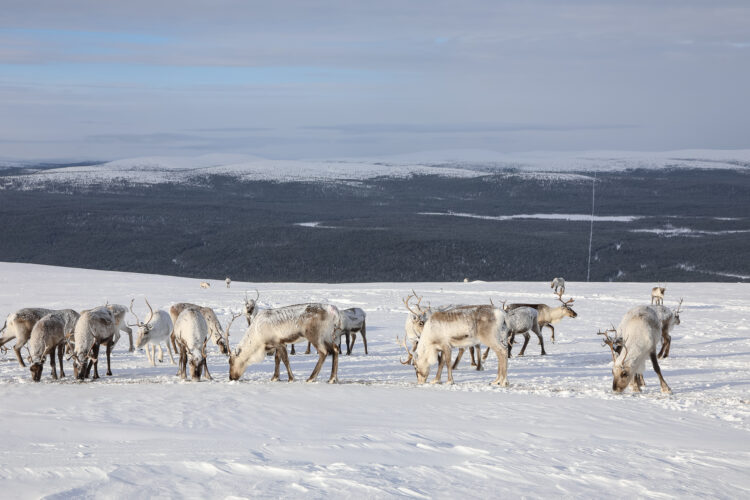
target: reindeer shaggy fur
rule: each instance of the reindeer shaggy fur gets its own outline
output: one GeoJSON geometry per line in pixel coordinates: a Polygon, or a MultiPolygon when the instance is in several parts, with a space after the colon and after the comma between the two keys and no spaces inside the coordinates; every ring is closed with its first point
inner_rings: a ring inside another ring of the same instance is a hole
{"type": "MultiPolygon", "coordinates": [[[[186,309],[191,308],[199,311],[205,319],[208,329],[208,334],[211,341],[218,346],[221,353],[228,354],[228,349],[223,338],[221,325],[214,311],[210,308],[191,303],[178,303],[170,306],[169,313],[174,325],[180,313],[186,309]]],[[[176,352],[178,347],[174,346],[176,352]]]]}
{"type": "Polygon", "coordinates": [[[24,367],[26,366],[23,360],[20,350],[29,340],[33,326],[44,316],[54,311],[42,308],[23,308],[9,315],[0,332],[4,332],[0,338],[0,347],[14,338],[16,341],[13,349],[20,366],[24,367]]]}
{"type": "MultiPolygon", "coordinates": [[[[366,312],[360,308],[349,308],[340,311],[341,315],[342,327],[341,334],[345,337],[347,349],[346,355],[351,354],[356,338],[356,333],[361,332],[365,353],[368,354],[366,334],[366,312]]],[[[341,341],[339,336],[339,351],[341,341]]]]}
{"type": "MultiPolygon", "coordinates": [[[[202,373],[202,368],[206,367],[205,350],[206,344],[208,337],[208,326],[203,314],[198,309],[186,308],[179,315],[174,323],[175,340],[179,348],[180,360],[178,373],[184,380],[187,376],[187,363],[190,362],[190,369],[191,379],[195,381],[199,381],[202,373]]],[[[212,379],[207,369],[206,368],[206,378],[212,379]]]]}
{"type": "Polygon", "coordinates": [[[41,318],[33,327],[28,344],[30,355],[29,359],[31,376],[33,381],[38,382],[41,378],[43,370],[43,365],[48,355],[50,355],[50,363],[53,379],[58,380],[55,359],[55,353],[56,349],[60,365],[60,376],[64,378],[63,357],[63,353],[65,345],[65,320],[61,314],[51,313],[41,318]]]}
{"type": "Polygon", "coordinates": [[[125,306],[118,304],[107,304],[106,306],[111,312],[115,322],[115,326],[118,331],[122,331],[128,334],[129,344],[129,352],[133,352],[134,348],[132,330],[127,324],[125,320],[125,317],[128,310],[125,306]]]}
{"type": "Polygon", "coordinates": [[[107,375],[111,376],[110,354],[113,346],[119,339],[119,333],[115,319],[107,306],[102,306],[89,310],[83,311],[76,323],[73,336],[74,340],[74,351],[72,356],[74,363],[74,376],[81,381],[87,378],[93,365],[94,371],[93,379],[98,379],[98,359],[99,349],[102,344],[106,345],[107,365],[107,375]]]}
{"type": "Polygon", "coordinates": [[[680,325],[679,306],[675,311],[665,306],[661,305],[650,306],[656,313],[661,322],[662,346],[658,354],[659,359],[668,357],[671,345],[671,331],[675,326],[680,325]]]}
{"type": "Polygon", "coordinates": [[[138,321],[137,325],[139,328],[136,340],[136,347],[139,348],[145,346],[148,359],[152,366],[155,366],[156,352],[157,346],[159,350],[159,361],[163,362],[163,353],[161,343],[165,341],[172,365],[176,363],[175,362],[170,345],[170,335],[173,329],[173,323],[169,314],[165,311],[161,310],[153,311],[149,304],[150,315],[144,324],[138,321]]]}

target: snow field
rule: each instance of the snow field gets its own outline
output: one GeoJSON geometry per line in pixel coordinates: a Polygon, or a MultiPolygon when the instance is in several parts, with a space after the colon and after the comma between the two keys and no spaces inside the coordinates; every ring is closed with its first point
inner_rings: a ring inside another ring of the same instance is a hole
{"type": "MultiPolygon", "coordinates": [[[[364,354],[359,334],[352,355],[339,358],[339,385],[326,385],[331,363],[327,360],[316,384],[304,383],[318,356],[297,354],[290,359],[297,381],[288,383],[282,366],[282,382],[271,383],[272,357],[250,367],[239,382],[228,382],[226,358],[212,345],[209,366],[215,381],[182,382],[165,352],[165,362],[151,368],[144,352],[127,353],[127,339],[121,339],[112,356],[113,377],[81,383],[72,380],[72,364],[66,363],[66,380],[52,381],[47,363],[41,383],[31,383],[28,368],[20,368],[11,352],[0,356],[0,416],[5,432],[0,444],[0,481],[6,498],[130,497],[135,496],[192,497],[456,497],[525,496],[648,497],[741,497],[750,494],[750,306],[750,284],[669,283],[665,303],[672,306],[684,296],[682,324],[673,331],[672,356],[660,364],[674,395],[661,395],[655,374],[647,365],[645,393],[616,395],[611,392],[611,358],[595,331],[616,323],[630,307],[648,302],[652,283],[567,283],[578,317],[557,323],[555,345],[544,332],[549,356],[541,357],[533,335],[525,357],[510,359],[507,389],[490,386],[497,368],[492,354],[483,373],[470,368],[467,354],[454,374],[457,384],[416,386],[414,369],[399,363],[405,313],[401,300],[413,288],[434,306],[446,303],[485,303],[492,300],[556,302],[547,283],[492,283],[250,284],[234,282],[229,290],[217,279],[207,291],[194,279],[0,263],[0,315],[27,306],[87,308],[107,301],[126,304],[135,296],[138,315],[147,312],[143,297],[159,308],[181,300],[213,306],[224,326],[231,311],[239,311],[245,291],[259,290],[263,307],[324,300],[342,308],[360,306],[367,312],[369,356],[364,354]]],[[[236,346],[245,330],[240,318],[234,324],[229,341],[236,346]]]]}

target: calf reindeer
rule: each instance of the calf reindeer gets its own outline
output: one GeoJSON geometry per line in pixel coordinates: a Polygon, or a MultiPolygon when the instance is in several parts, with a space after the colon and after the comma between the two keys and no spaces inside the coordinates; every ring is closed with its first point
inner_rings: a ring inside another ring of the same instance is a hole
{"type": "MultiPolygon", "coordinates": [[[[364,310],[360,308],[349,308],[340,310],[342,326],[341,335],[345,337],[347,349],[346,355],[351,354],[356,338],[356,333],[360,331],[363,341],[365,354],[368,354],[366,335],[366,314],[364,310]]],[[[339,337],[339,350],[341,350],[341,337],[339,337]]]]}
{"type": "Polygon", "coordinates": [[[661,283],[658,287],[653,287],[651,293],[651,305],[663,305],[664,296],[666,291],[666,282],[662,287],[661,283]]]}
{"type": "Polygon", "coordinates": [[[144,299],[148,307],[150,312],[149,316],[145,322],[141,322],[136,314],[133,310],[133,301],[131,301],[130,310],[136,319],[136,324],[130,326],[138,326],[138,331],[136,341],[136,347],[139,348],[145,346],[148,359],[152,366],[155,366],[156,352],[157,346],[159,350],[159,362],[163,362],[163,351],[161,345],[162,341],[166,344],[172,365],[176,363],[175,362],[170,344],[170,335],[173,329],[173,323],[170,316],[166,311],[160,310],[154,312],[147,299],[144,299]]]}
{"type": "Polygon", "coordinates": [[[655,311],[661,322],[662,342],[662,346],[657,356],[659,359],[668,357],[669,355],[671,344],[671,331],[675,326],[680,325],[680,316],[679,316],[683,299],[680,299],[678,306],[674,311],[665,306],[661,305],[655,305],[650,307],[655,311]]]}

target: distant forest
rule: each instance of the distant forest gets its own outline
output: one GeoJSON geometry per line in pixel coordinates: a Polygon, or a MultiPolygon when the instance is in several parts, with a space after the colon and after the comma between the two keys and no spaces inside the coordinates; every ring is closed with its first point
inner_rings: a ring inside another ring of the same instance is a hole
{"type": "MultiPolygon", "coordinates": [[[[423,214],[452,212],[494,217],[521,214],[591,214],[593,182],[587,178],[518,175],[510,171],[470,179],[424,176],[329,182],[241,182],[231,177],[207,176],[190,185],[97,185],[57,184],[29,190],[2,177],[20,173],[17,169],[0,170],[0,260],[205,278],[262,282],[275,281],[322,282],[503,280],[547,280],[560,275],[569,280],[587,280],[590,222],[536,219],[499,220],[423,214]],[[317,227],[298,225],[319,222],[317,227]]],[[[631,222],[594,222],[590,281],[750,281],[750,175],[747,170],[701,170],[669,169],[597,173],[595,215],[640,216],[631,222]]]]}

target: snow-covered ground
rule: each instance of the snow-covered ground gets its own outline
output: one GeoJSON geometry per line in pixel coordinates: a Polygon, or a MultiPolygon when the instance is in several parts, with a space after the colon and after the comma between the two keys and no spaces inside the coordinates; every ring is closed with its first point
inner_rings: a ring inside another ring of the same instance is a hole
{"type": "MultiPolygon", "coordinates": [[[[351,356],[341,356],[338,385],[325,384],[331,366],[328,360],[317,383],[305,383],[316,356],[298,354],[290,360],[298,381],[271,383],[272,359],[250,367],[240,382],[228,382],[226,359],[213,348],[209,365],[215,381],[181,382],[169,361],[151,368],[144,352],[130,353],[122,340],[113,356],[113,376],[95,382],[51,381],[47,366],[41,383],[31,383],[28,370],[19,368],[11,352],[0,356],[0,418],[4,431],[0,443],[0,480],[3,498],[136,497],[435,497],[698,497],[741,498],[750,494],[750,284],[668,283],[667,305],[684,296],[682,323],[673,333],[672,356],[660,364],[674,395],[661,395],[654,373],[648,367],[644,394],[612,394],[609,351],[596,336],[597,329],[616,323],[628,308],[647,301],[652,283],[568,283],[579,317],[557,325],[557,344],[549,344],[544,358],[533,339],[525,357],[509,360],[509,388],[490,387],[497,363],[491,358],[485,372],[472,371],[466,359],[455,373],[456,385],[417,385],[413,369],[398,363],[402,350],[394,339],[403,332],[405,313],[401,300],[413,287],[433,305],[507,300],[555,302],[547,282],[474,283],[258,284],[212,282],[212,288],[204,291],[194,279],[0,263],[0,314],[25,306],[86,308],[109,301],[126,304],[134,297],[138,313],[146,313],[143,297],[162,307],[176,301],[194,301],[214,307],[222,320],[241,307],[244,291],[258,288],[263,306],[320,301],[367,310],[369,355],[364,355],[360,338],[351,356]]],[[[236,321],[230,338],[236,345],[244,328],[236,321]]]]}
{"type": "MultiPolygon", "coordinates": [[[[318,159],[314,160],[273,160],[249,155],[213,154],[191,157],[176,157],[162,156],[121,159],[97,165],[74,166],[40,170],[32,174],[8,177],[18,187],[30,189],[45,185],[72,182],[82,184],[115,183],[127,182],[134,184],[199,183],[204,176],[223,175],[245,180],[290,181],[355,181],[382,176],[403,177],[414,175],[438,175],[448,177],[476,177],[503,170],[506,174],[538,179],[552,179],[572,182],[589,181],[589,176],[571,172],[617,171],[629,169],[693,168],[704,169],[750,169],[750,150],[689,150],[658,152],[635,152],[613,151],[506,153],[478,150],[459,150],[417,153],[374,158],[318,159]]],[[[14,163],[6,160],[8,167],[14,163]]]]}

